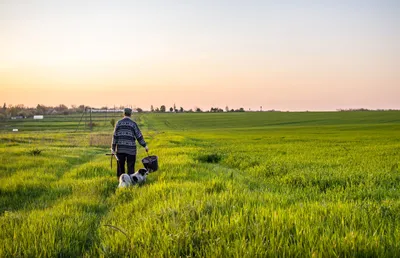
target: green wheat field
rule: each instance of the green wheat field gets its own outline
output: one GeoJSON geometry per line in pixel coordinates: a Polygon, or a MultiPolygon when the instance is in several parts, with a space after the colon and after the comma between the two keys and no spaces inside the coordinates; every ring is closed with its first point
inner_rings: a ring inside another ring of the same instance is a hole
{"type": "MultiPolygon", "coordinates": [[[[0,257],[377,257],[400,257],[400,112],[255,112],[237,113],[133,114],[149,145],[151,154],[159,157],[159,171],[149,174],[146,184],[125,189],[118,189],[114,163],[111,171],[109,152],[113,127],[105,119],[97,122],[91,131],[75,130],[78,121],[65,122],[55,119],[18,122],[19,133],[4,130],[0,135],[0,257]]],[[[141,160],[146,154],[140,147],[135,170],[142,167],[141,160]]]]}

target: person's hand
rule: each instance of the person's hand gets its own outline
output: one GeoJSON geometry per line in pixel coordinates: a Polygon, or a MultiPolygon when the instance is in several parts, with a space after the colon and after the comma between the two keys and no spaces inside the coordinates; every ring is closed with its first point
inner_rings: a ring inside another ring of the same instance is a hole
{"type": "Polygon", "coordinates": [[[146,152],[150,151],[149,150],[148,146],[145,146],[145,147],[146,152]]]}

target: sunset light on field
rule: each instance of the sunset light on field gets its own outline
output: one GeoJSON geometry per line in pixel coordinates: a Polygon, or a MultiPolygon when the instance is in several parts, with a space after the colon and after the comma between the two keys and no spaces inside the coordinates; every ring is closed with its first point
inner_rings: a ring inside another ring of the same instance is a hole
{"type": "Polygon", "coordinates": [[[97,106],[130,105],[148,110],[150,106],[171,105],[175,104],[188,108],[230,107],[257,110],[262,106],[264,110],[333,110],[344,108],[400,109],[400,1],[283,1],[33,1],[20,1],[2,0],[0,6],[0,102],[15,105],[35,106],[39,104],[52,105],[88,105],[97,106]]]}

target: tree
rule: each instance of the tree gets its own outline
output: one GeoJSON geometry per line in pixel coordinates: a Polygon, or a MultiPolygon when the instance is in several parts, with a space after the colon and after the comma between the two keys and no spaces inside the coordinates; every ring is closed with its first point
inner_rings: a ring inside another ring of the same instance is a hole
{"type": "Polygon", "coordinates": [[[138,113],[142,113],[143,111],[143,109],[142,109],[138,107],[137,109],[136,107],[136,109],[138,113]]]}
{"type": "Polygon", "coordinates": [[[36,107],[36,112],[35,113],[39,115],[42,114],[44,114],[44,106],[40,105],[39,103],[36,107]]]}
{"type": "Polygon", "coordinates": [[[110,121],[110,124],[113,126],[111,127],[115,127],[115,120],[113,117],[110,121]]]}
{"type": "Polygon", "coordinates": [[[2,110],[5,114],[7,108],[6,106],[6,103],[4,103],[2,110]]]}
{"type": "Polygon", "coordinates": [[[152,104],[151,106],[151,110],[150,108],[151,112],[154,112],[154,108],[152,104]]]}
{"type": "Polygon", "coordinates": [[[7,115],[10,116],[16,116],[18,112],[18,111],[17,107],[10,105],[9,105],[7,109],[7,115]]]}
{"type": "Polygon", "coordinates": [[[175,103],[174,104],[173,111],[176,112],[177,112],[177,111],[175,103]]]}
{"type": "Polygon", "coordinates": [[[44,105],[42,105],[38,104],[36,108],[38,114],[45,114],[48,108],[44,105]]]}
{"type": "Polygon", "coordinates": [[[215,107],[217,108],[213,108],[213,106],[210,110],[210,112],[223,112],[223,109],[219,108],[215,107]]]}
{"type": "Polygon", "coordinates": [[[203,112],[198,106],[196,109],[196,112],[203,112]]]}
{"type": "Polygon", "coordinates": [[[180,107],[180,108],[179,112],[183,113],[184,111],[183,107],[180,107]]]}
{"type": "Polygon", "coordinates": [[[229,107],[227,105],[225,108],[226,113],[227,112],[229,112],[229,107]]]}
{"type": "Polygon", "coordinates": [[[33,117],[34,113],[33,115],[33,112],[27,109],[26,110],[20,111],[19,114],[20,115],[24,117],[25,118],[29,118],[33,117]]]}
{"type": "Polygon", "coordinates": [[[166,110],[166,109],[165,105],[161,105],[160,110],[160,112],[164,113],[166,110]]]}
{"type": "Polygon", "coordinates": [[[157,107],[155,110],[155,112],[160,112],[160,109],[157,107]]]}
{"type": "Polygon", "coordinates": [[[62,112],[69,109],[68,108],[66,105],[62,104],[58,105],[60,106],[55,107],[55,110],[58,111],[62,112]]]}
{"type": "Polygon", "coordinates": [[[171,106],[169,110],[171,112],[173,112],[173,108],[171,106]]]}

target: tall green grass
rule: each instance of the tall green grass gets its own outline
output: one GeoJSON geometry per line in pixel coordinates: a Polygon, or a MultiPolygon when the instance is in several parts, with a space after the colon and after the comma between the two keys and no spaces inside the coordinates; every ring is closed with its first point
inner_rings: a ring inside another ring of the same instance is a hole
{"type": "MultiPolygon", "coordinates": [[[[311,257],[393,257],[400,256],[400,190],[400,123],[397,112],[336,113],[309,113],[187,114],[147,114],[140,117],[139,122],[150,147],[150,153],[159,156],[159,171],[149,174],[147,184],[126,189],[117,189],[118,182],[114,172],[109,166],[107,134],[111,142],[112,127],[96,133],[46,133],[0,134],[0,257],[51,257],[56,256],[79,257],[177,257],[184,256],[207,257],[267,257],[272,256],[311,257]],[[39,155],[32,155],[29,151],[36,148],[43,150],[39,155]]],[[[142,167],[139,160],[146,155],[140,148],[136,168],[142,167]]]]}

